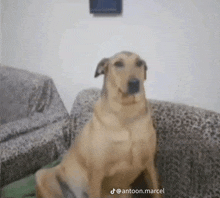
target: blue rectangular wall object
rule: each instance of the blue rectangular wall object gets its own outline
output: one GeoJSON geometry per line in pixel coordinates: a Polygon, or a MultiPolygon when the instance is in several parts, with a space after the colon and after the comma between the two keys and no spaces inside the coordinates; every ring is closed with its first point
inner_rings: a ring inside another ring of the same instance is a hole
{"type": "Polygon", "coordinates": [[[122,0],[90,0],[90,13],[116,13],[120,14],[122,10],[122,0]]]}

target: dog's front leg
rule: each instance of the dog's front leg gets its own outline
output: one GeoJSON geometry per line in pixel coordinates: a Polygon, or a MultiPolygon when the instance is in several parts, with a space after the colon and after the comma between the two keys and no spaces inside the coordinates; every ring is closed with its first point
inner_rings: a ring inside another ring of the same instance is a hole
{"type": "Polygon", "coordinates": [[[101,189],[102,181],[104,177],[103,171],[96,169],[92,169],[89,175],[89,198],[100,198],[101,196],[101,189]]]}
{"type": "MultiPolygon", "coordinates": [[[[145,180],[148,184],[150,189],[156,190],[159,189],[158,178],[158,176],[155,165],[154,164],[154,160],[149,160],[147,163],[146,169],[144,170],[145,180]]],[[[154,198],[161,198],[162,196],[161,194],[155,193],[153,195],[154,198]]]]}

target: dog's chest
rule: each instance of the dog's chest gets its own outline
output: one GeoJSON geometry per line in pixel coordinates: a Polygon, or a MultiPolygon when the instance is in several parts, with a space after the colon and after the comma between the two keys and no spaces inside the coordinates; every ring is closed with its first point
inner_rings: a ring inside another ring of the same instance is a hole
{"type": "Polygon", "coordinates": [[[110,140],[108,149],[109,163],[107,164],[107,168],[108,172],[107,175],[111,176],[117,173],[122,172],[134,172],[143,170],[147,161],[148,157],[148,146],[147,146],[149,138],[147,133],[142,131],[143,132],[137,132],[135,133],[127,130],[123,130],[115,134],[109,138],[110,140]]]}

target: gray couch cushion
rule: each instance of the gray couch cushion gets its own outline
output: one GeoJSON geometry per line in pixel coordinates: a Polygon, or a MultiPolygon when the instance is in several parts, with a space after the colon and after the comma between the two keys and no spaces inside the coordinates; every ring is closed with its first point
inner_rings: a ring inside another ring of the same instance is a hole
{"type": "MultiPolygon", "coordinates": [[[[171,198],[183,197],[200,198],[207,198],[220,197],[220,193],[219,189],[220,183],[220,120],[220,114],[210,111],[181,104],[177,104],[169,102],[150,100],[151,105],[153,109],[153,118],[156,124],[156,129],[158,136],[158,145],[159,149],[157,157],[157,165],[161,179],[162,185],[165,189],[165,193],[164,197],[171,198]]],[[[90,89],[81,91],[74,102],[70,115],[72,126],[71,130],[73,131],[72,140],[79,134],[83,127],[88,121],[91,118],[94,104],[100,96],[100,89],[90,89]]]]}

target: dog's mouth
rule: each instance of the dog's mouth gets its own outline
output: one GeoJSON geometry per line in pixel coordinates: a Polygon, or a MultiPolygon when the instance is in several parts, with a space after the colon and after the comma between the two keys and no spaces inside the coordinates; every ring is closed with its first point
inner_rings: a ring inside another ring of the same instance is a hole
{"type": "Polygon", "coordinates": [[[122,97],[128,97],[130,94],[126,92],[123,91],[119,88],[118,90],[122,97]]]}
{"type": "Polygon", "coordinates": [[[135,94],[130,94],[126,92],[124,92],[119,88],[118,90],[121,96],[121,100],[120,103],[124,105],[131,105],[136,103],[135,94]]]}
{"type": "Polygon", "coordinates": [[[123,98],[125,98],[135,96],[139,94],[141,93],[139,92],[134,93],[130,93],[127,91],[125,92],[121,90],[123,89],[119,88],[118,89],[119,94],[120,93],[123,98]]]}

